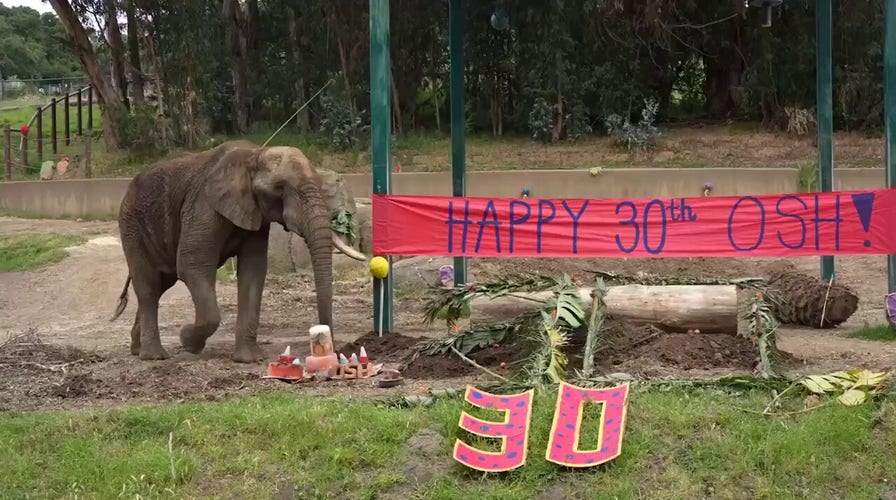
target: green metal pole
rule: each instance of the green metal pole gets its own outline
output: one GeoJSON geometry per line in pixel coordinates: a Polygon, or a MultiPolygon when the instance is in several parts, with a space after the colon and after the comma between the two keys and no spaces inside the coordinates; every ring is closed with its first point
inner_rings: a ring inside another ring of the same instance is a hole
{"type": "MultiPolygon", "coordinates": [[[[885,83],[885,108],[886,142],[885,154],[886,168],[886,183],[888,188],[896,187],[896,0],[886,0],[885,23],[884,61],[885,83]]],[[[896,255],[888,255],[888,293],[896,293],[896,255]]]]}
{"type": "MultiPolygon", "coordinates": [[[[374,194],[391,194],[391,132],[390,71],[390,42],[389,33],[390,23],[389,0],[370,0],[369,6],[370,32],[370,86],[372,181],[374,194]]],[[[393,281],[391,271],[384,280],[374,279],[374,312],[373,317],[374,331],[379,331],[381,315],[383,332],[391,332],[393,325],[393,281]]],[[[388,259],[391,270],[392,258],[388,255],[388,259]]]]}
{"type": "MultiPolygon", "coordinates": [[[[816,83],[817,101],[817,117],[819,186],[821,192],[829,192],[833,190],[833,107],[832,34],[833,0],[817,0],[816,7],[817,77],[816,83]]],[[[834,256],[821,256],[821,278],[828,281],[835,273],[834,256]]]]}
{"type": "MultiPolygon", "coordinates": [[[[465,121],[463,43],[463,0],[449,0],[449,42],[450,64],[450,109],[451,131],[451,160],[453,196],[465,196],[465,121]]],[[[454,257],[454,285],[463,285],[466,281],[466,257],[454,257]]]]}

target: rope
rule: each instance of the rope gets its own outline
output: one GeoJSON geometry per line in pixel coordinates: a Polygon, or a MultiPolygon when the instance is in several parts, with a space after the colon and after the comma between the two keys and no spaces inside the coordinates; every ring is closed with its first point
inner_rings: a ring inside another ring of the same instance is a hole
{"type": "Polygon", "coordinates": [[[335,81],[334,79],[331,79],[320,89],[307,101],[289,118],[261,145],[264,147],[290,122],[309,104],[327,87],[335,81]]]}

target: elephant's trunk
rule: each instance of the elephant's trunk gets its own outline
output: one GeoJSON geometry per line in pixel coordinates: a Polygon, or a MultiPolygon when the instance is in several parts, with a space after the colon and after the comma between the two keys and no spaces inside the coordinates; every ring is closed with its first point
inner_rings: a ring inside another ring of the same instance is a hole
{"type": "Polygon", "coordinates": [[[332,310],[332,257],[333,249],[331,223],[328,211],[319,191],[314,186],[300,187],[296,193],[298,200],[287,198],[284,208],[284,217],[287,228],[292,231],[301,228],[300,233],[303,237],[310,253],[314,276],[319,323],[328,325],[333,333],[334,329],[332,310]],[[292,207],[296,207],[303,217],[302,221],[297,221],[292,207]]]}

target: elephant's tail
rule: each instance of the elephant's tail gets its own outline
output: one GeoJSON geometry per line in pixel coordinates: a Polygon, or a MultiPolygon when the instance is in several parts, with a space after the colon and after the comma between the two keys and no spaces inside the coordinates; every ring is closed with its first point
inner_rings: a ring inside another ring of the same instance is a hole
{"type": "Polygon", "coordinates": [[[127,305],[128,301],[128,289],[130,285],[131,281],[131,277],[129,275],[127,278],[121,294],[119,298],[119,302],[113,315],[110,319],[110,322],[116,320],[125,309],[127,305]]]}

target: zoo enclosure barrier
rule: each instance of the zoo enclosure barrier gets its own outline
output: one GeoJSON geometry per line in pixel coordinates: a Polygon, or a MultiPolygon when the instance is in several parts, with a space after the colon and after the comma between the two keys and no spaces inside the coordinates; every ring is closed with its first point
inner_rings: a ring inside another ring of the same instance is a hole
{"type": "Polygon", "coordinates": [[[30,171],[41,170],[45,154],[44,144],[48,138],[50,142],[51,153],[54,158],[67,160],[67,155],[59,155],[59,146],[61,141],[67,148],[78,142],[83,143],[83,154],[79,148],[78,158],[83,155],[85,177],[91,178],[90,148],[93,137],[94,112],[93,105],[95,101],[93,84],[88,84],[58,97],[51,97],[49,103],[37,106],[35,112],[27,123],[13,129],[9,124],[3,124],[3,146],[4,180],[12,180],[14,170],[21,170],[24,176],[28,176],[30,171]],[[35,150],[37,166],[30,164],[31,139],[37,144],[35,150]],[[62,106],[62,137],[60,141],[57,108],[62,106]],[[71,107],[76,107],[74,128],[77,134],[72,135],[71,107]],[[50,118],[49,135],[45,134],[44,119],[46,115],[50,118]],[[86,128],[85,125],[85,106],[86,108],[86,128]],[[31,133],[33,127],[36,133],[31,133]]]}

